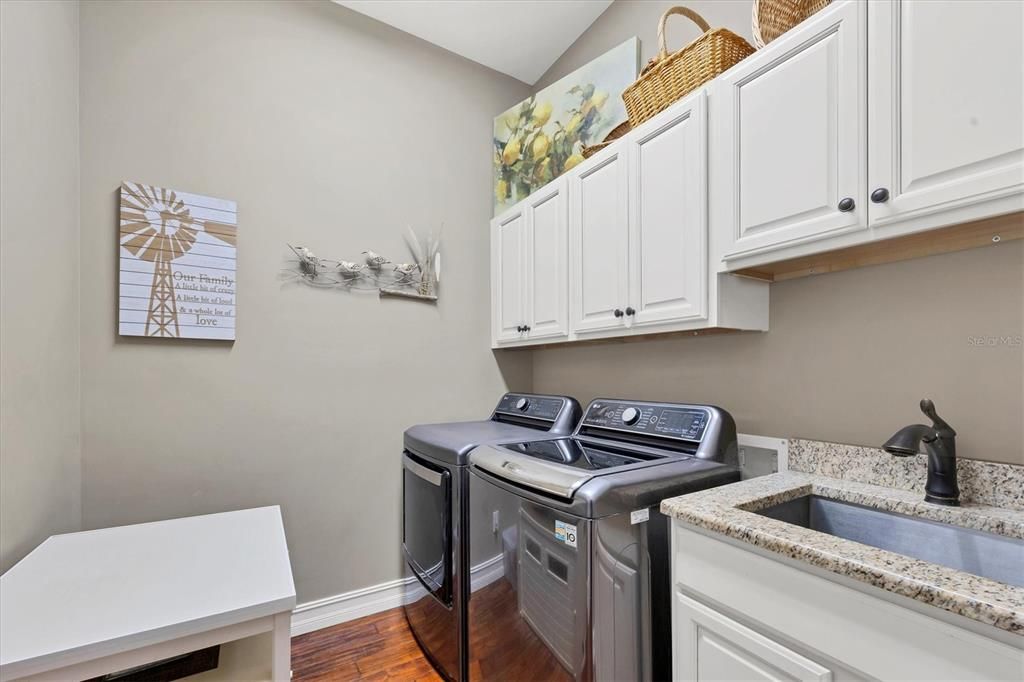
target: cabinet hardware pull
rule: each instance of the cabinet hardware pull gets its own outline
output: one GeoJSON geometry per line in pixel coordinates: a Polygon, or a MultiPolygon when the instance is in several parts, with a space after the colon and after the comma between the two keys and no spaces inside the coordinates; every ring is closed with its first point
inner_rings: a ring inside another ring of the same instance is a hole
{"type": "Polygon", "coordinates": [[[878,188],[873,191],[870,196],[871,201],[875,203],[882,203],[887,202],[890,196],[889,191],[885,188],[878,188]]]}
{"type": "Polygon", "coordinates": [[[621,318],[624,314],[622,310],[617,308],[613,311],[614,316],[617,318],[621,318]]]}
{"type": "Polygon", "coordinates": [[[523,330],[523,331],[528,332],[532,329],[531,328],[529,325],[524,325],[523,330]]]}
{"type": "Polygon", "coordinates": [[[631,316],[635,315],[636,311],[632,307],[628,307],[625,309],[625,313],[627,316],[631,316]]]}
{"type": "Polygon", "coordinates": [[[853,198],[847,197],[840,200],[838,204],[838,210],[842,212],[849,212],[854,210],[855,206],[855,202],[853,198]]]}

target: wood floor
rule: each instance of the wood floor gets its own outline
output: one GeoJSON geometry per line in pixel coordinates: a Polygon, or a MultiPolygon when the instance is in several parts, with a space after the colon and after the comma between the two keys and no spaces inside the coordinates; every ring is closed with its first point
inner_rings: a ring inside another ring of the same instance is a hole
{"type": "Polygon", "coordinates": [[[442,678],[436,673],[428,660],[424,657],[407,625],[401,607],[292,638],[292,658],[293,682],[359,680],[406,680],[418,682],[441,682],[442,678]]]}

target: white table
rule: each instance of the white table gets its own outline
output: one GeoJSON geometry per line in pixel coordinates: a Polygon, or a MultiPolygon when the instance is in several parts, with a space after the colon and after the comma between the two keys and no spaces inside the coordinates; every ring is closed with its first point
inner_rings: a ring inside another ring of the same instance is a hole
{"type": "Polygon", "coordinates": [[[52,536],[0,578],[0,680],[82,680],[215,645],[245,640],[249,652],[260,633],[271,642],[269,678],[276,682],[287,682],[290,675],[290,615],[296,599],[280,508],[276,506],[52,536]]]}

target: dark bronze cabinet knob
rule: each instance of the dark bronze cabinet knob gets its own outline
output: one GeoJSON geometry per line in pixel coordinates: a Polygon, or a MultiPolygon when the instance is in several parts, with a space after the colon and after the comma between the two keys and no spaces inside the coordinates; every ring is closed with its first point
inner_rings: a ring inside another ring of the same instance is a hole
{"type": "Polygon", "coordinates": [[[625,313],[627,316],[631,316],[635,315],[636,311],[632,307],[628,307],[625,309],[625,313]]]}
{"type": "Polygon", "coordinates": [[[885,188],[878,188],[871,193],[870,198],[872,202],[877,203],[882,203],[887,202],[890,196],[889,191],[885,188]]]}
{"type": "Polygon", "coordinates": [[[622,310],[617,308],[613,311],[614,316],[617,318],[621,318],[624,314],[622,310]]]}
{"type": "Polygon", "coordinates": [[[847,197],[840,200],[838,204],[838,210],[842,212],[849,212],[854,210],[855,206],[855,202],[853,198],[847,197]]]}

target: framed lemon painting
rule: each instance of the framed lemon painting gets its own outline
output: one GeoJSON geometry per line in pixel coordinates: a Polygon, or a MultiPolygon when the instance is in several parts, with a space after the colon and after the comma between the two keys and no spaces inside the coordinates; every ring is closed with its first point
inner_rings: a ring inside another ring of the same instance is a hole
{"type": "Polygon", "coordinates": [[[494,204],[495,215],[583,161],[582,151],[585,146],[599,143],[614,128],[628,119],[621,95],[622,91],[634,82],[638,74],[639,40],[633,37],[496,117],[493,132],[494,204]]]}

